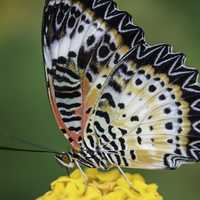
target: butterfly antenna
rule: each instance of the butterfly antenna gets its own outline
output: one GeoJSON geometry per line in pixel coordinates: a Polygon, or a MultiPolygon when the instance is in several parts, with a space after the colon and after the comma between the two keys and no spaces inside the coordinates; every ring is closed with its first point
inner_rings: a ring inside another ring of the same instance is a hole
{"type": "Polygon", "coordinates": [[[0,150],[14,151],[29,152],[47,153],[52,153],[56,154],[59,153],[59,152],[48,148],[43,145],[36,144],[21,138],[14,136],[10,137],[12,136],[6,136],[9,137],[13,140],[13,139],[21,143],[30,145],[31,146],[36,148],[38,149],[30,149],[18,148],[12,147],[0,146],[0,150]]]}
{"type": "Polygon", "coordinates": [[[33,143],[27,140],[20,138],[16,136],[12,136],[12,138],[21,143],[29,145],[33,147],[35,147],[39,149],[40,150],[48,151],[53,152],[57,152],[54,150],[50,149],[47,147],[43,145],[33,143]]]}
{"type": "Polygon", "coordinates": [[[19,148],[11,147],[0,146],[0,150],[11,151],[27,152],[31,152],[44,153],[51,153],[56,154],[59,152],[50,151],[42,150],[28,149],[19,148]]]}

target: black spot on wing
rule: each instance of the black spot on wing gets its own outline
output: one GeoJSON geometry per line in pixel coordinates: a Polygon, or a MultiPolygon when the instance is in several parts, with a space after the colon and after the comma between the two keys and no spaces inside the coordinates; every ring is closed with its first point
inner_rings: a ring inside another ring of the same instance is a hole
{"type": "Polygon", "coordinates": [[[57,71],[68,74],[69,76],[75,79],[80,80],[80,76],[75,73],[67,68],[65,67],[61,67],[57,65],[56,68],[57,71]]]}
{"type": "Polygon", "coordinates": [[[109,142],[110,141],[107,136],[103,134],[101,137],[105,142],[109,142]]]}
{"type": "Polygon", "coordinates": [[[142,141],[141,137],[138,136],[137,139],[138,142],[141,146],[142,141]]]}
{"type": "Polygon", "coordinates": [[[124,109],[125,108],[125,104],[123,103],[119,103],[118,106],[120,109],[124,109]]]}
{"type": "Polygon", "coordinates": [[[116,133],[114,133],[112,129],[114,127],[110,125],[108,127],[108,133],[113,137],[111,138],[116,139],[116,133]]]}
{"type": "Polygon", "coordinates": [[[126,135],[127,134],[127,130],[120,128],[119,129],[122,135],[126,135]]]}
{"type": "Polygon", "coordinates": [[[136,159],[136,154],[135,156],[134,150],[130,150],[131,159],[134,160],[136,159]]]}
{"type": "Polygon", "coordinates": [[[71,86],[62,86],[56,85],[54,82],[54,87],[55,91],[64,92],[72,91],[77,90],[80,88],[80,85],[74,86],[75,87],[71,86]]]}
{"type": "Polygon", "coordinates": [[[107,57],[107,56],[109,53],[110,52],[107,46],[101,46],[101,48],[99,50],[99,56],[102,58],[107,57]]]}
{"type": "Polygon", "coordinates": [[[62,103],[57,103],[58,108],[62,108],[69,109],[80,107],[82,105],[79,103],[74,103],[70,104],[62,103]]]}
{"type": "Polygon", "coordinates": [[[111,94],[107,93],[104,93],[101,98],[102,99],[106,99],[110,105],[114,108],[116,107],[116,105],[111,94]]]}
{"type": "Polygon", "coordinates": [[[121,159],[119,155],[117,154],[115,154],[115,158],[116,158],[118,166],[119,165],[121,165],[121,159]]]}
{"type": "Polygon", "coordinates": [[[90,143],[91,147],[93,147],[94,149],[95,143],[93,137],[90,135],[87,136],[87,137],[90,143]]]}
{"type": "MultiPolygon", "coordinates": [[[[62,64],[63,65],[67,63],[67,59],[65,57],[61,56],[57,59],[58,64],[62,64]]],[[[56,65],[56,64],[55,63],[55,65],[56,65]]]]}
{"type": "Polygon", "coordinates": [[[107,112],[99,111],[100,110],[96,111],[96,115],[105,119],[105,120],[109,125],[110,121],[110,118],[107,112]]]}
{"type": "Polygon", "coordinates": [[[90,46],[95,42],[95,38],[94,35],[92,35],[88,37],[87,41],[87,45],[90,46]]]}
{"type": "Polygon", "coordinates": [[[114,80],[111,80],[109,83],[109,84],[116,92],[121,93],[122,89],[118,82],[114,80]]]}
{"type": "Polygon", "coordinates": [[[114,142],[116,141],[112,141],[111,143],[110,141],[110,145],[115,149],[113,150],[118,150],[119,149],[116,143],[114,142]]]}
{"type": "Polygon", "coordinates": [[[173,123],[171,122],[169,122],[165,124],[166,129],[171,130],[173,129],[173,123]]]}
{"type": "Polygon", "coordinates": [[[125,150],[126,149],[125,140],[121,137],[120,136],[119,140],[121,147],[122,150],[125,150]]]}
{"type": "Polygon", "coordinates": [[[73,92],[63,92],[65,93],[61,92],[55,91],[55,96],[58,98],[62,98],[60,99],[64,98],[68,98],[71,99],[76,98],[81,96],[81,93],[79,91],[73,92]]]}
{"type": "Polygon", "coordinates": [[[76,121],[80,121],[81,119],[81,117],[77,116],[73,116],[75,117],[65,118],[67,117],[62,118],[64,122],[69,122],[76,121]]]}
{"type": "Polygon", "coordinates": [[[139,120],[138,116],[132,116],[130,120],[133,121],[139,121],[139,120]]]}
{"type": "Polygon", "coordinates": [[[89,133],[92,133],[93,131],[91,128],[91,124],[89,123],[86,130],[88,134],[89,133]]]}
{"type": "Polygon", "coordinates": [[[62,76],[58,74],[53,73],[55,74],[53,74],[53,79],[54,79],[58,82],[63,82],[71,84],[73,84],[77,83],[77,81],[73,81],[68,78],[64,76],[62,76]]]}
{"type": "Polygon", "coordinates": [[[69,51],[68,56],[72,58],[76,57],[78,55],[73,51],[69,51]]]}
{"type": "Polygon", "coordinates": [[[129,165],[126,158],[124,157],[122,157],[122,159],[124,163],[125,166],[129,166],[129,165]]]}
{"type": "Polygon", "coordinates": [[[69,127],[69,129],[68,127],[69,131],[73,131],[78,132],[81,130],[81,127],[69,127]]]}
{"type": "Polygon", "coordinates": [[[74,113],[74,111],[72,111],[60,110],[60,113],[64,116],[72,116],[74,113]]]}
{"type": "Polygon", "coordinates": [[[103,129],[103,126],[102,128],[100,124],[97,120],[96,122],[95,120],[94,125],[97,129],[98,131],[102,132],[106,131],[103,129]]]}

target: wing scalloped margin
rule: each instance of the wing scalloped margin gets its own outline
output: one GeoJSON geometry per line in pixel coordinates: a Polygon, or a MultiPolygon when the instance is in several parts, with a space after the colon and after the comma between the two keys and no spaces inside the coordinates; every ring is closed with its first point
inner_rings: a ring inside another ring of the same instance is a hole
{"type": "Polygon", "coordinates": [[[133,47],[141,43],[144,43],[144,34],[143,29],[135,25],[132,19],[132,17],[128,12],[119,10],[116,3],[112,0],[85,0],[85,1],[90,8],[99,16],[105,20],[106,20],[108,24],[112,27],[116,28],[117,26],[118,31],[122,36],[124,39],[125,44],[129,46],[129,47],[133,47]]]}
{"type": "MultiPolygon", "coordinates": [[[[126,54],[122,58],[119,62],[120,64],[113,74],[110,79],[116,78],[121,72],[124,76],[127,71],[127,67],[131,62],[134,63],[135,71],[128,71],[132,72],[130,76],[134,76],[145,66],[150,66],[155,70],[155,74],[165,74],[169,80],[169,83],[175,86],[175,89],[178,86],[181,96],[181,102],[174,100],[177,107],[179,107],[182,103],[186,102],[188,111],[181,114],[184,117],[188,119],[190,127],[187,132],[182,133],[178,131],[173,135],[178,137],[177,144],[170,142],[173,140],[165,141],[161,136],[160,140],[161,144],[169,143],[174,145],[175,150],[170,147],[170,152],[160,149],[148,150],[148,142],[139,148],[129,144],[133,144],[133,137],[137,137],[135,133],[128,132],[125,127],[117,122],[115,126],[116,129],[113,133],[112,130],[104,129],[108,131],[105,135],[102,130],[106,127],[105,122],[106,116],[103,117],[96,113],[95,122],[96,120],[100,123],[93,125],[97,135],[100,139],[100,143],[105,152],[113,151],[117,158],[117,164],[121,164],[120,151],[125,155],[125,151],[135,151],[140,154],[140,159],[146,156],[142,153],[143,149],[148,154],[148,152],[157,153],[161,150],[163,154],[158,157],[153,157],[150,155],[146,155],[147,159],[151,159],[151,163],[145,163],[145,160],[139,163],[137,161],[130,164],[133,167],[152,168],[160,168],[167,167],[171,169],[176,168],[185,163],[195,162],[200,160],[200,86],[198,80],[198,72],[196,69],[188,67],[185,63],[186,59],[182,53],[173,53],[172,47],[166,44],[161,44],[152,46],[146,43],[147,44],[142,44],[132,49],[126,54]],[[183,148],[181,153],[179,147],[183,148]],[[121,133],[116,136],[116,134],[121,131],[121,133]],[[126,145],[124,144],[126,139],[126,145]]],[[[121,84],[123,83],[122,79],[118,78],[119,82],[115,82],[121,90],[115,90],[117,89],[108,83],[107,87],[111,86],[109,95],[114,103],[109,103],[112,108],[117,110],[116,106],[119,102],[117,99],[122,90],[121,84]]],[[[102,106],[104,104],[101,100],[95,111],[102,112],[106,111],[102,106]]],[[[112,121],[111,117],[117,118],[122,115],[113,110],[113,114],[109,116],[110,121],[112,121]]],[[[183,121],[178,121],[182,129],[189,124],[182,124],[183,121]]],[[[124,103],[122,108],[126,109],[126,104],[124,103]]],[[[150,136],[152,134],[148,132],[146,136],[150,136]]],[[[130,116],[132,114],[130,110],[128,110],[130,116]]],[[[156,133],[152,136],[158,137],[156,133]]],[[[106,88],[105,92],[108,92],[108,88],[106,88]]],[[[108,106],[106,102],[104,106],[108,106]]],[[[167,129],[171,130],[171,126],[167,129]]],[[[141,141],[137,142],[141,145],[141,141]]],[[[105,98],[102,95],[102,100],[105,98]]],[[[165,89],[171,89],[170,87],[165,89]]],[[[125,91],[124,93],[121,95],[125,95],[125,91]]]]}
{"type": "MultiPolygon", "coordinates": [[[[93,11],[94,11],[97,16],[104,19],[110,26],[118,30],[118,31],[122,36],[124,40],[124,43],[130,48],[135,46],[139,44],[145,43],[144,34],[144,32],[142,28],[134,24],[132,17],[128,12],[119,10],[116,3],[112,0],[84,0],[79,2],[85,4],[93,11]]],[[[69,9],[71,5],[66,2],[73,2],[78,2],[74,0],[46,0],[44,10],[47,10],[50,5],[52,8],[61,4],[69,5],[69,9]]],[[[45,32],[45,28],[44,24],[47,22],[44,20],[42,31],[44,34],[45,32]]],[[[46,20],[48,20],[47,17],[46,20]]]]}
{"type": "Polygon", "coordinates": [[[187,146],[187,155],[197,161],[200,161],[200,92],[199,73],[197,69],[189,67],[185,64],[186,58],[184,54],[180,53],[173,53],[173,49],[172,46],[165,44],[160,44],[152,46],[146,43],[139,46],[129,51],[129,56],[124,59],[129,59],[133,58],[138,63],[142,65],[153,65],[157,73],[163,73],[167,74],[170,80],[174,84],[178,84],[181,88],[183,93],[182,95],[183,99],[187,101],[190,105],[189,118],[192,123],[192,128],[188,136],[189,142],[187,146]]]}

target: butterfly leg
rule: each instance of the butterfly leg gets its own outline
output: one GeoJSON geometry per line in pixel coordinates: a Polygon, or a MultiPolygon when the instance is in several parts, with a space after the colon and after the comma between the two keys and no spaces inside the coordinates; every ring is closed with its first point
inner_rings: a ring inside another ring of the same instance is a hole
{"type": "Polygon", "coordinates": [[[67,176],[69,176],[69,171],[68,167],[65,168],[67,176]]]}
{"type": "Polygon", "coordinates": [[[85,183],[87,184],[88,182],[88,177],[86,175],[77,161],[78,160],[74,160],[75,165],[76,165],[80,172],[82,177],[83,177],[85,183]]]}
{"type": "Polygon", "coordinates": [[[140,192],[135,188],[134,187],[132,183],[131,183],[129,179],[124,172],[120,166],[116,166],[123,177],[128,184],[130,188],[132,188],[135,192],[139,194],[140,192]]]}

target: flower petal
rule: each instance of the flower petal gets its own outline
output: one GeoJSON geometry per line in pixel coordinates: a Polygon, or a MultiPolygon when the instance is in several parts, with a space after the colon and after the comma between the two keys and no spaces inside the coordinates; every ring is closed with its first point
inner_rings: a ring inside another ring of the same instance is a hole
{"type": "Polygon", "coordinates": [[[163,200],[162,196],[157,192],[158,188],[157,184],[146,184],[144,178],[138,174],[134,174],[126,173],[126,175],[130,181],[133,185],[133,188],[129,187],[128,183],[125,180],[117,170],[114,170],[106,172],[102,172],[95,169],[87,169],[85,173],[88,178],[88,183],[85,183],[83,178],[78,170],[76,170],[68,177],[61,177],[59,178],[51,184],[51,191],[47,192],[41,197],[36,200],[134,200],[163,200]],[[136,189],[139,193],[134,190],[136,189]]]}

